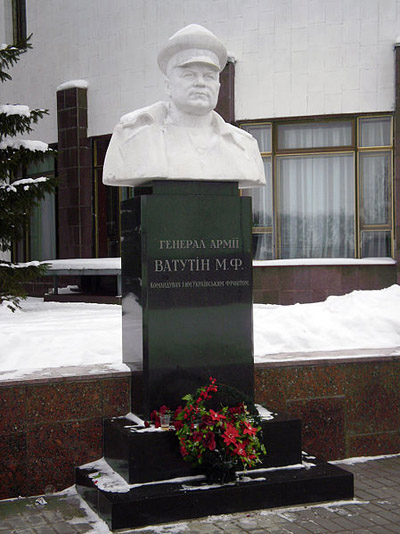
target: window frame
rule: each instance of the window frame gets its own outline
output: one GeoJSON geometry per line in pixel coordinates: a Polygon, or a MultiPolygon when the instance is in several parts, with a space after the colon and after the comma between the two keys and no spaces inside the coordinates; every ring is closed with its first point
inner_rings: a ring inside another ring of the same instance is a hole
{"type": "Polygon", "coordinates": [[[271,150],[266,152],[259,152],[263,160],[269,158],[271,167],[271,178],[272,186],[271,184],[272,204],[272,218],[271,216],[272,226],[252,226],[252,235],[271,235],[272,251],[272,256],[275,257],[276,241],[276,235],[273,228],[276,227],[275,220],[276,206],[274,178],[274,160],[273,151],[274,141],[273,121],[246,121],[245,123],[241,123],[241,127],[255,127],[267,126],[271,128],[270,137],[271,135],[271,150]]]}
{"type": "Polygon", "coordinates": [[[281,259],[281,234],[279,224],[279,200],[278,158],[286,156],[298,156],[316,154],[354,153],[355,207],[354,205],[355,227],[354,259],[362,259],[362,232],[375,231],[390,232],[390,252],[392,259],[394,255],[394,145],[393,141],[394,131],[394,115],[391,111],[387,112],[341,115],[306,117],[298,117],[278,119],[265,119],[238,121],[238,126],[247,130],[247,127],[267,125],[271,127],[271,152],[261,152],[262,157],[271,157],[272,187],[272,203],[273,215],[272,219],[273,227],[253,227],[253,234],[272,234],[272,259],[281,259]],[[387,225],[363,225],[361,219],[361,188],[360,165],[360,154],[369,152],[381,153],[386,152],[390,154],[389,185],[389,220],[387,225]],[[321,123],[330,124],[328,123],[351,122],[352,126],[352,145],[325,147],[289,149],[278,148],[278,130],[280,125],[303,125],[321,123]],[[381,118],[390,118],[390,145],[361,147],[360,145],[362,120],[381,118]]]}
{"type": "MultiPolygon", "coordinates": [[[[31,246],[31,221],[30,217],[26,217],[24,236],[17,242],[13,242],[12,253],[12,257],[13,261],[19,263],[32,261],[31,246]]],[[[48,171],[41,171],[34,173],[28,172],[28,168],[24,167],[19,170],[18,175],[14,177],[13,181],[28,178],[36,178],[44,176],[56,178],[56,180],[58,175],[57,156],[57,143],[53,143],[49,145],[49,149],[53,150],[55,154],[49,154],[49,158],[53,158],[54,162],[54,166],[52,170],[48,171]]],[[[55,218],[55,259],[59,257],[59,240],[58,229],[59,225],[58,208],[58,186],[52,194],[54,196],[55,218]]],[[[40,201],[38,206],[40,207],[40,201]]]]}
{"type": "Polygon", "coordinates": [[[104,250],[104,244],[101,245],[100,238],[102,237],[107,248],[106,256],[110,257],[110,245],[107,232],[107,198],[100,198],[105,194],[107,197],[107,188],[114,191],[118,197],[118,204],[117,208],[118,212],[117,221],[118,245],[119,255],[121,252],[121,213],[120,206],[123,199],[133,197],[133,187],[113,187],[105,186],[102,182],[102,176],[104,161],[99,160],[98,142],[107,142],[107,146],[111,139],[111,133],[91,138],[92,156],[92,170],[93,190],[94,194],[93,201],[94,241],[95,249],[95,258],[104,257],[104,254],[100,254],[102,247],[104,250]],[[102,204],[102,213],[100,210],[100,204],[102,204]]]}
{"type": "MultiPolygon", "coordinates": [[[[275,174],[275,185],[276,199],[275,204],[278,208],[279,204],[281,182],[281,178],[279,175],[279,165],[278,163],[279,159],[294,157],[299,157],[304,158],[318,156],[353,155],[353,177],[355,176],[357,163],[356,162],[356,152],[353,150],[327,151],[308,151],[307,152],[279,153],[274,155],[276,173],[275,174]]],[[[282,245],[281,232],[280,215],[279,211],[277,208],[275,214],[276,253],[277,259],[282,259],[282,245]]],[[[353,224],[355,241],[354,248],[355,258],[357,253],[357,235],[358,231],[357,222],[357,213],[356,206],[354,205],[354,216],[353,224]]],[[[356,185],[354,184],[354,203],[355,205],[357,202],[358,195],[356,185]]],[[[301,260],[306,258],[292,258],[301,260]]]]}
{"type": "Polygon", "coordinates": [[[19,45],[27,39],[27,27],[26,4],[26,0],[12,0],[12,20],[13,42],[14,45],[19,45]]]}
{"type": "Polygon", "coordinates": [[[357,118],[357,172],[356,176],[357,194],[357,204],[358,224],[357,239],[358,237],[357,257],[362,259],[362,232],[390,232],[390,252],[392,259],[394,256],[394,167],[394,119],[393,114],[387,113],[381,114],[375,114],[359,115],[357,118]],[[389,223],[382,225],[364,225],[362,222],[362,210],[361,206],[362,196],[360,155],[367,153],[382,153],[385,152],[389,154],[389,163],[390,167],[389,174],[389,223]],[[370,146],[365,147],[360,145],[361,137],[361,120],[371,118],[378,119],[385,118],[390,117],[391,121],[390,128],[390,145],[370,146]]]}

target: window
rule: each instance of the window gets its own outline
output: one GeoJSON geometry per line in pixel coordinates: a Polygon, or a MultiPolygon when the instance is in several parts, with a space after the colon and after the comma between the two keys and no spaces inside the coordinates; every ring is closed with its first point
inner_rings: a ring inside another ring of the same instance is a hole
{"type": "Polygon", "coordinates": [[[252,196],[253,212],[253,249],[255,258],[272,259],[273,243],[273,215],[272,160],[272,128],[270,124],[250,124],[243,126],[257,140],[264,165],[266,180],[266,188],[245,189],[243,194],[252,196]]]}
{"type": "MultiPolygon", "coordinates": [[[[46,193],[45,197],[38,205],[34,207],[32,212],[26,229],[25,238],[15,245],[13,257],[14,261],[31,261],[36,260],[40,261],[54,259],[57,257],[56,207],[56,194],[52,193],[46,193]]],[[[56,172],[54,155],[46,155],[42,161],[32,164],[27,167],[23,177],[35,179],[43,176],[54,177],[56,172]]]]}
{"type": "Polygon", "coordinates": [[[334,120],[294,122],[248,123],[241,125],[258,140],[266,171],[267,184],[265,188],[254,188],[244,193],[253,197],[253,225],[254,258],[260,260],[279,258],[334,258],[391,257],[392,250],[392,116],[369,116],[334,120]]]}
{"type": "MultiPolygon", "coordinates": [[[[43,260],[54,259],[57,257],[56,248],[56,199],[54,193],[46,193],[45,198],[35,207],[31,216],[29,237],[30,243],[30,260],[43,260]]],[[[42,176],[54,177],[55,173],[55,156],[49,155],[42,161],[30,166],[27,171],[27,177],[34,178],[42,176]]]]}
{"type": "Polygon", "coordinates": [[[27,38],[26,8],[26,0],[12,0],[12,17],[13,39],[13,44],[17,45],[23,41],[27,38]]]}
{"type": "Polygon", "coordinates": [[[106,153],[111,136],[107,135],[93,139],[93,161],[95,204],[94,208],[95,214],[95,251],[96,257],[116,257],[120,256],[120,202],[130,197],[133,189],[126,187],[115,187],[105,186],[102,182],[103,165],[106,153]]]}
{"type": "Polygon", "coordinates": [[[375,118],[359,118],[359,168],[360,206],[359,220],[361,235],[361,257],[390,257],[392,253],[392,165],[392,150],[383,148],[391,146],[391,117],[375,118]]]}

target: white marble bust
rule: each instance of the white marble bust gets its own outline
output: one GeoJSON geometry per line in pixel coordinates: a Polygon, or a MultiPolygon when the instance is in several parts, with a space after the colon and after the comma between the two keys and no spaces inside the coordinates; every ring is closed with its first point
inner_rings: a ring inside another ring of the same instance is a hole
{"type": "Polygon", "coordinates": [[[137,186],[156,179],[237,181],[240,187],[254,187],[265,184],[264,168],[256,140],[248,133],[227,123],[214,111],[219,93],[219,74],[226,64],[227,52],[222,42],[213,34],[199,25],[190,25],[175,33],[157,55],[159,67],[166,77],[165,84],[168,101],[156,103],[123,116],[115,128],[106,155],[103,172],[103,181],[106,185],[121,186],[137,186]]]}

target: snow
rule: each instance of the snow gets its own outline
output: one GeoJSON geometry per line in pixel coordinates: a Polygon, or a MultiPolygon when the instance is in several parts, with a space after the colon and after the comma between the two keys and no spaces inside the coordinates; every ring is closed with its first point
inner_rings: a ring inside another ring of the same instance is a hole
{"type": "Polygon", "coordinates": [[[36,185],[43,182],[47,181],[49,179],[46,177],[39,177],[34,179],[30,178],[25,179],[17,180],[11,183],[0,183],[0,189],[5,189],[7,193],[8,192],[12,191],[13,192],[17,192],[17,187],[19,186],[23,186],[25,191],[29,189],[31,185],[36,185]]]}
{"type": "Polygon", "coordinates": [[[346,350],[371,349],[400,347],[400,285],[394,285],[383,290],[367,291],[355,291],[343,296],[330,296],[323,302],[304,304],[297,304],[290,306],[264,305],[255,304],[254,309],[254,333],[255,359],[260,362],[281,359],[282,353],[291,353],[346,350]]]}
{"type": "Polygon", "coordinates": [[[134,488],[156,484],[163,484],[174,483],[178,484],[187,482],[202,481],[205,479],[205,475],[199,475],[189,476],[151,482],[128,484],[123,477],[111,468],[104,458],[102,458],[81,466],[86,469],[93,470],[95,471],[89,475],[99,489],[107,492],[126,493],[134,488]]]}
{"type": "Polygon", "coordinates": [[[266,408],[258,404],[255,405],[262,420],[270,420],[274,419],[274,413],[270,411],[266,408]]]}
{"type": "Polygon", "coordinates": [[[87,81],[82,79],[75,79],[77,80],[73,80],[65,82],[61,84],[57,87],[56,91],[67,90],[65,89],[76,88],[80,88],[87,89],[89,85],[87,81]]]}
{"type": "Polygon", "coordinates": [[[0,143],[0,150],[4,150],[8,148],[13,148],[11,149],[19,150],[22,148],[32,151],[38,151],[45,152],[49,149],[48,144],[41,141],[33,140],[10,139],[4,141],[0,143]]]}
{"type": "Polygon", "coordinates": [[[9,116],[12,115],[17,115],[24,116],[29,118],[30,116],[30,109],[28,106],[24,105],[14,105],[7,104],[3,105],[0,105],[0,113],[3,113],[9,116]]]}
{"type": "Polygon", "coordinates": [[[269,260],[253,260],[253,267],[277,267],[294,266],[298,267],[300,266],[323,265],[323,266],[330,265],[392,265],[397,262],[391,258],[365,258],[361,259],[347,258],[299,258],[291,259],[269,260]]]}
{"type": "Polygon", "coordinates": [[[127,370],[126,366],[122,364],[121,317],[121,307],[117,305],[74,303],[59,303],[45,302],[38,298],[29,298],[22,302],[22,310],[18,310],[13,313],[8,310],[5,305],[0,306],[0,345],[1,349],[0,364],[0,378],[20,377],[29,374],[38,369],[68,366],[85,366],[107,364],[110,369],[127,370]]]}
{"type": "Polygon", "coordinates": [[[90,258],[68,259],[49,260],[43,263],[49,264],[49,270],[56,269],[116,269],[121,269],[121,257],[112,257],[110,258],[90,258]]]}
{"type": "Polygon", "coordinates": [[[48,177],[43,176],[34,179],[32,178],[28,178],[17,180],[13,182],[12,183],[13,186],[17,186],[24,185],[24,186],[29,185],[34,185],[48,181],[48,177]]]}
{"type": "Polygon", "coordinates": [[[41,265],[41,262],[37,261],[33,261],[29,262],[16,264],[10,263],[0,263],[0,267],[4,267],[16,269],[18,268],[33,267],[37,267],[41,265]]]}
{"type": "MultiPolygon", "coordinates": [[[[330,297],[324,302],[286,306],[254,305],[255,363],[294,360],[311,360],[326,357],[339,357],[376,356],[383,352],[387,355],[400,355],[400,285],[394,285],[383,290],[365,291],[354,291],[344,296],[330,297]],[[334,351],[333,355],[327,351],[334,351]]],[[[5,305],[0,306],[0,379],[9,380],[36,373],[45,368],[70,368],[74,366],[105,366],[109,369],[129,370],[122,362],[121,307],[116,305],[81,303],[61,303],[45,302],[38,298],[28,298],[15,313],[11,313],[5,305]]],[[[111,263],[119,260],[111,258],[111,263]]]]}
{"type": "Polygon", "coordinates": [[[393,454],[391,455],[366,456],[357,457],[353,457],[339,460],[331,461],[330,463],[338,465],[353,465],[361,463],[365,463],[370,461],[374,461],[378,460],[391,458],[400,457],[400,454],[393,454]]]}

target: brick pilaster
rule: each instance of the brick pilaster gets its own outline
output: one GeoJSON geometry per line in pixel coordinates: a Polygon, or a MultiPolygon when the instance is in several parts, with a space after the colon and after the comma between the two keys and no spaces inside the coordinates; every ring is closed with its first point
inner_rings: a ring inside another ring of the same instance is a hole
{"type": "Polygon", "coordinates": [[[233,61],[228,61],[224,69],[220,74],[220,89],[218,101],[215,111],[221,115],[226,122],[233,123],[235,120],[234,91],[235,65],[233,61]]]}
{"type": "Polygon", "coordinates": [[[87,107],[87,89],[74,87],[60,90],[57,93],[58,146],[59,206],[58,218],[59,244],[59,252],[60,258],[84,258],[93,256],[93,246],[92,233],[93,229],[92,212],[92,199],[93,187],[91,173],[91,157],[90,142],[87,136],[87,124],[88,120],[87,107]]]}

